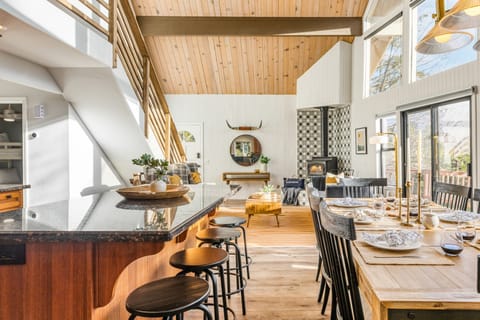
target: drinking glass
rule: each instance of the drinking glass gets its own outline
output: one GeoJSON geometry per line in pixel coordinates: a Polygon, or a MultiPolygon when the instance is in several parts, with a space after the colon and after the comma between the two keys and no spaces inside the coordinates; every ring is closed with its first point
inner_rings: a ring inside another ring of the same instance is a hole
{"type": "Polygon", "coordinates": [[[373,199],[373,208],[375,211],[375,215],[374,213],[375,218],[379,219],[384,216],[385,209],[384,206],[384,201],[383,194],[381,193],[375,193],[373,199]]]}
{"type": "Polygon", "coordinates": [[[464,246],[462,234],[460,233],[456,230],[444,230],[442,233],[441,243],[441,247],[447,256],[458,256],[463,250],[464,246]]]}
{"type": "Polygon", "coordinates": [[[395,188],[391,187],[386,187],[385,190],[385,199],[387,203],[393,204],[395,202],[396,198],[395,196],[396,196],[395,188]]]}
{"type": "Polygon", "coordinates": [[[476,235],[476,229],[474,224],[466,222],[460,221],[459,220],[457,227],[457,238],[460,234],[463,240],[463,241],[467,241],[471,242],[475,239],[476,235]]]}

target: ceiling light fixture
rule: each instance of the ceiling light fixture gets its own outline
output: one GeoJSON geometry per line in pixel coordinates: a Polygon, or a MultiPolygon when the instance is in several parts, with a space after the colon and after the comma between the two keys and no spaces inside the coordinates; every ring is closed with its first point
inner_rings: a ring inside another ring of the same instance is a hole
{"type": "Polygon", "coordinates": [[[460,0],[450,9],[440,23],[442,27],[453,30],[467,29],[471,28],[480,27],[480,0],[460,0]]]}
{"type": "Polygon", "coordinates": [[[3,111],[3,117],[4,121],[9,122],[14,122],[16,118],[15,117],[15,112],[12,108],[11,110],[11,105],[9,105],[6,110],[5,108],[3,111]]]}
{"type": "Polygon", "coordinates": [[[436,0],[436,9],[437,13],[433,16],[435,20],[435,24],[431,30],[427,34],[416,46],[416,51],[423,54],[439,54],[449,52],[463,47],[469,44],[473,40],[473,36],[467,32],[450,30],[442,27],[442,20],[445,15],[444,0],[436,0]]]}

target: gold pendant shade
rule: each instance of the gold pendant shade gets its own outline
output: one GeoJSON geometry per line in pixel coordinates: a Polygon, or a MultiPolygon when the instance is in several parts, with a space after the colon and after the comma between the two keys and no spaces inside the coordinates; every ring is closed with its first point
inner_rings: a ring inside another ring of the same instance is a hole
{"type": "Polygon", "coordinates": [[[473,40],[473,36],[470,33],[462,31],[456,31],[464,28],[460,28],[453,30],[444,26],[444,21],[451,15],[457,13],[457,17],[459,17],[461,10],[453,11],[456,8],[464,8],[460,3],[469,2],[480,3],[480,0],[464,1],[460,0],[445,16],[444,0],[437,0],[436,4],[437,12],[435,16],[435,23],[433,27],[420,42],[416,46],[416,51],[423,54],[441,54],[459,49],[469,44],[473,40]]]}
{"type": "Polygon", "coordinates": [[[454,50],[459,49],[469,44],[473,40],[473,36],[469,33],[465,32],[449,30],[441,27],[441,25],[437,22],[434,26],[420,42],[416,45],[416,51],[423,54],[439,54],[449,52],[454,50]]]}
{"type": "Polygon", "coordinates": [[[442,19],[440,23],[442,27],[453,30],[457,30],[473,28],[480,26],[480,0],[460,0],[449,10],[446,16],[442,19]]]}

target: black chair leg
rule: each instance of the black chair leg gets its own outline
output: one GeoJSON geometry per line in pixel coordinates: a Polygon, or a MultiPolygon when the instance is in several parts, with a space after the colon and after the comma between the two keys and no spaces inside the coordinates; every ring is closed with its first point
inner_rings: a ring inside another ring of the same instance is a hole
{"type": "MultiPolygon", "coordinates": [[[[320,285],[319,293],[318,297],[317,302],[321,302],[322,298],[324,295],[326,285],[326,281],[324,277],[322,277],[320,285]]],[[[326,299],[328,300],[328,292],[326,295],[326,299]]]]}
{"type": "Polygon", "coordinates": [[[321,255],[319,253],[319,257],[317,267],[316,277],[315,281],[318,282],[320,274],[321,269],[322,259],[321,255]]]}
{"type": "MultiPolygon", "coordinates": [[[[330,291],[330,289],[328,285],[326,285],[325,288],[325,292],[323,296],[324,297],[323,302],[321,313],[323,316],[325,313],[325,312],[328,302],[330,291]]],[[[333,313],[334,304],[336,307],[336,298],[335,300],[332,296],[332,311],[333,313]]]]}
{"type": "Polygon", "coordinates": [[[336,312],[337,308],[337,304],[336,299],[333,294],[333,290],[332,292],[332,299],[331,310],[331,314],[330,319],[333,320],[337,320],[337,316],[336,312]]]}

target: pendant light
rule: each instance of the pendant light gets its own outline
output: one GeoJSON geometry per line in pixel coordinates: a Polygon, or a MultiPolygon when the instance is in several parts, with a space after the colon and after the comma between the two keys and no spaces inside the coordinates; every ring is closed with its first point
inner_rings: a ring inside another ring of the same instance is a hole
{"type": "Polygon", "coordinates": [[[442,27],[453,30],[467,29],[471,28],[480,27],[480,0],[460,0],[450,9],[440,23],[442,27]]]}
{"type": "Polygon", "coordinates": [[[444,0],[437,0],[436,5],[437,12],[435,16],[435,25],[420,42],[416,45],[416,51],[423,54],[439,54],[449,52],[463,47],[469,44],[473,40],[473,36],[467,32],[450,30],[442,27],[441,22],[445,14],[444,4],[444,0]]]}

